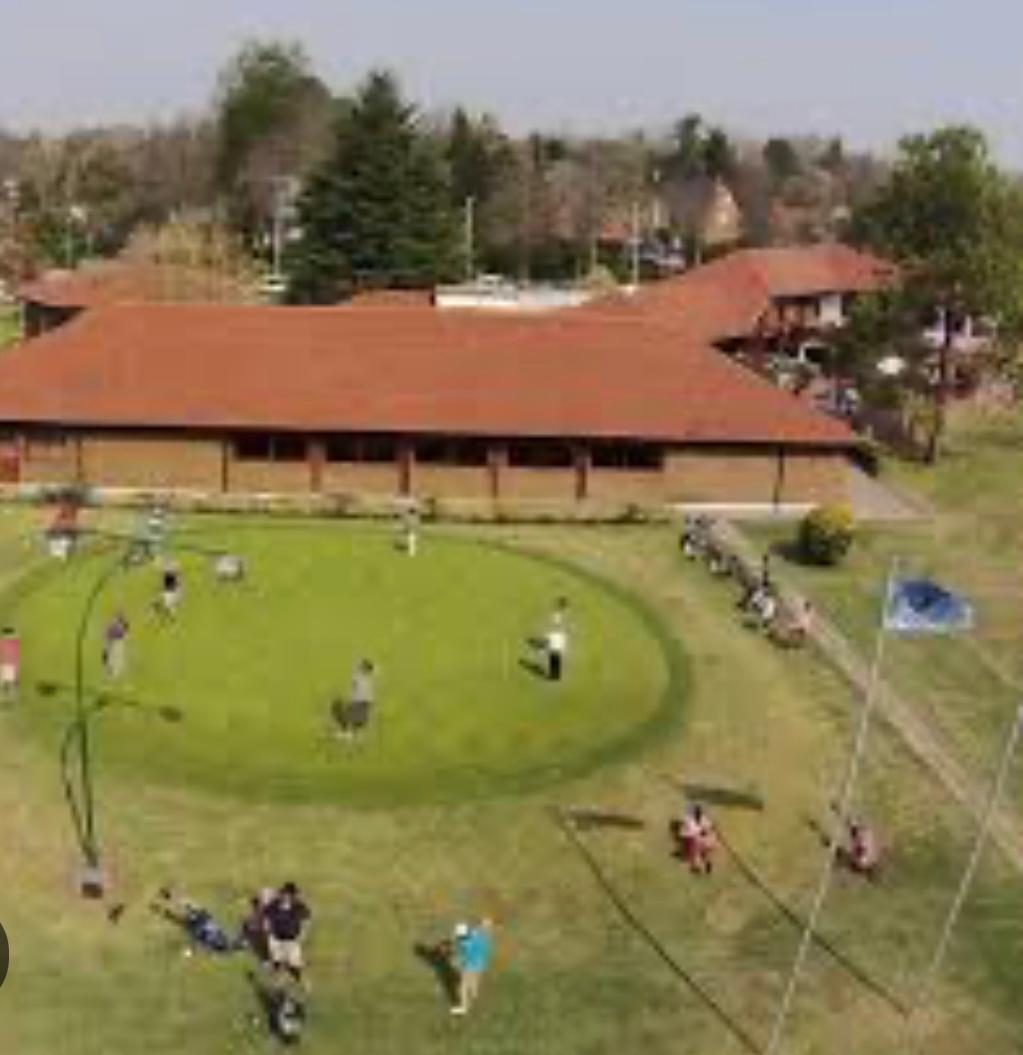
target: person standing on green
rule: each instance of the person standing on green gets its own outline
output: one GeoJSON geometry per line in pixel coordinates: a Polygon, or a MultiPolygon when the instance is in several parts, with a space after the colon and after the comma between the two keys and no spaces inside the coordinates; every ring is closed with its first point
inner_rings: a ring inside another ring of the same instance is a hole
{"type": "Polygon", "coordinates": [[[458,1002],[451,1009],[452,1015],[465,1015],[477,998],[482,977],[489,965],[492,954],[492,921],[484,919],[475,925],[461,923],[456,926],[454,940],[454,961],[458,974],[458,1002]]]}

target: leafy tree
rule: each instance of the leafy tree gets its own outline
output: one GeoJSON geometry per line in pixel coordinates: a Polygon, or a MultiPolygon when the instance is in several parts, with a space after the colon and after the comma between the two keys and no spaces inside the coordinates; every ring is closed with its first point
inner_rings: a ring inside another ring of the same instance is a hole
{"type": "Polygon", "coordinates": [[[426,287],[455,273],[458,256],[456,228],[443,161],[434,143],[418,128],[415,109],[403,100],[398,83],[390,73],[377,71],[370,74],[337,124],[333,151],[309,181],[298,202],[298,218],[302,236],[292,250],[289,300],[305,303],[332,303],[344,298],[359,286],[426,287]]]}
{"type": "Polygon", "coordinates": [[[216,109],[217,147],[215,172],[218,191],[230,198],[232,219],[247,236],[255,236],[266,223],[273,206],[276,180],[303,175],[322,155],[329,136],[332,103],[330,93],[312,71],[309,58],[300,44],[275,41],[248,41],[222,72],[216,109]]]}
{"type": "Polygon", "coordinates": [[[801,168],[799,157],[791,141],[785,138],[774,137],[767,140],[762,152],[764,161],[774,182],[779,184],[798,174],[801,168]]]}
{"type": "Polygon", "coordinates": [[[835,176],[840,175],[846,167],[846,158],[844,144],[842,138],[837,136],[830,139],[817,161],[821,168],[835,176]]]}
{"type": "Polygon", "coordinates": [[[853,235],[901,265],[903,292],[889,310],[890,325],[900,330],[908,316],[916,312],[917,325],[925,312],[943,320],[943,338],[937,351],[932,387],[933,413],[925,454],[930,462],[938,457],[945,424],[946,408],[954,380],[953,346],[956,322],[965,318],[992,318],[998,322],[1003,339],[1009,337],[1018,320],[1023,280],[1023,216],[1019,210],[1019,193],[992,162],[984,136],[974,128],[953,126],[903,139],[894,171],[874,199],[854,215],[853,235]]]}

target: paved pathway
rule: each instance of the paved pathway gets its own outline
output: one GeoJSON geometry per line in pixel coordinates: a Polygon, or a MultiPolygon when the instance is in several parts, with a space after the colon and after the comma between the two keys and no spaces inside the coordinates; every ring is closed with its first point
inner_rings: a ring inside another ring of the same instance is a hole
{"type": "Polygon", "coordinates": [[[933,511],[921,498],[908,495],[869,475],[861,469],[850,465],[848,483],[848,495],[849,503],[857,518],[868,521],[899,521],[924,519],[933,515],[933,511]]]}

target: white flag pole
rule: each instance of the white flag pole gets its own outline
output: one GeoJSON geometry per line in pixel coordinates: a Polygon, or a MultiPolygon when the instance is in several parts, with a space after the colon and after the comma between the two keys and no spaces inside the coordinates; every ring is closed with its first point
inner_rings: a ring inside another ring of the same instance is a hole
{"type": "Polygon", "coordinates": [[[798,984],[833,877],[844,823],[849,813],[855,789],[860,763],[866,743],[871,720],[879,693],[880,679],[887,637],[885,619],[897,567],[897,559],[893,558],[890,564],[884,591],[879,622],[865,697],[854,742],[843,779],[830,835],[828,850],[818,886],[790,971],[786,986],[778,1008],[765,1055],[777,1055],[798,984]]]}
{"type": "Polygon", "coordinates": [[[974,842],[973,847],[954,898],[947,915],[932,959],[924,975],[917,997],[909,1011],[910,1029],[929,1000],[946,955],[954,928],[971,887],[989,835],[992,822],[1003,792],[1023,729],[1023,704],[1016,710],[974,842]]]}

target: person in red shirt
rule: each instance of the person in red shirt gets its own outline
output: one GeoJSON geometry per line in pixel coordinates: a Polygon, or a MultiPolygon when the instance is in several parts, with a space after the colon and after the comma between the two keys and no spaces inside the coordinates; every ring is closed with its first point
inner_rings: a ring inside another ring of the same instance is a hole
{"type": "Polygon", "coordinates": [[[18,636],[12,628],[8,627],[4,629],[0,638],[0,691],[6,697],[13,695],[17,692],[20,674],[20,642],[18,636]]]}

